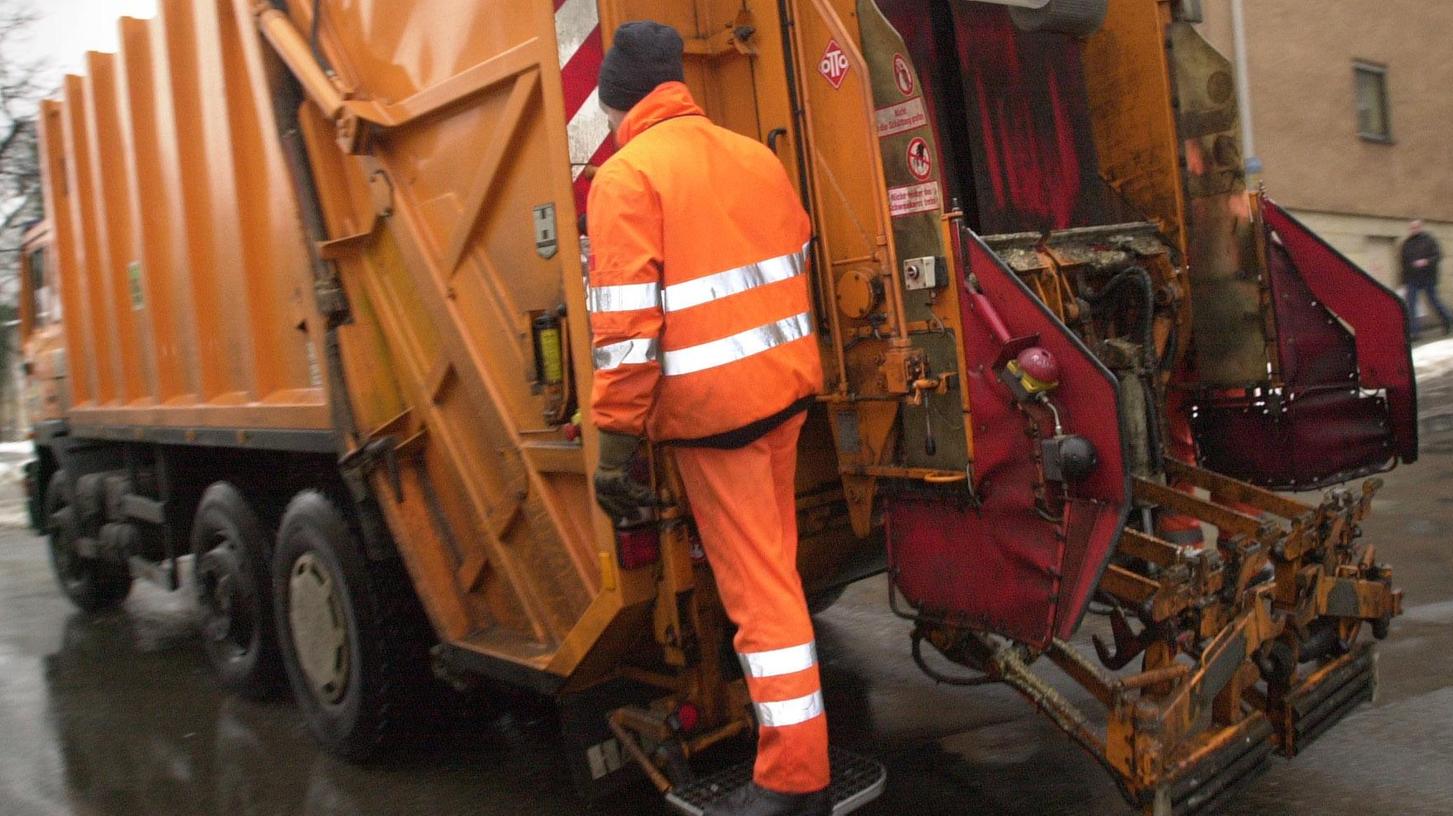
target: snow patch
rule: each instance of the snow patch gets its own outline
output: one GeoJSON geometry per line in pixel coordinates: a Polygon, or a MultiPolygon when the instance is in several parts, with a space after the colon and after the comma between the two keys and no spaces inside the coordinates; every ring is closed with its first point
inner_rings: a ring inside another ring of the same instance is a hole
{"type": "Polygon", "coordinates": [[[1439,376],[1446,373],[1453,372],[1453,337],[1429,343],[1415,348],[1412,352],[1412,358],[1417,378],[1421,379],[1439,376]]]}
{"type": "Polygon", "coordinates": [[[34,458],[34,445],[31,441],[0,442],[0,527],[27,527],[29,522],[24,499],[22,483],[24,476],[23,468],[26,461],[34,458]]]}

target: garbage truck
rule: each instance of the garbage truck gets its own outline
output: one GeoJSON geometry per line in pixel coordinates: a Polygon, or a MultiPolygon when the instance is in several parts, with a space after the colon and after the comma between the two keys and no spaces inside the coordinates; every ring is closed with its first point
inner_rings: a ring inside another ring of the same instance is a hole
{"type": "MultiPolygon", "coordinates": [[[[1291,758],[1374,693],[1376,639],[1386,636],[1403,597],[1360,527],[1385,470],[1417,459],[1416,395],[1402,303],[1246,179],[1233,67],[1199,35],[1194,0],[419,0],[405,4],[301,0],[161,0],[155,20],[121,19],[117,53],[93,53],[40,112],[46,219],[27,247],[22,327],[38,406],[31,501],[62,591],[84,611],[117,606],[138,577],[195,593],[206,650],[223,687],[247,696],[289,689],[314,737],[338,756],[361,759],[389,742],[432,677],[514,686],[558,700],[575,779],[586,793],[649,779],[678,811],[696,814],[728,785],[692,769],[696,756],[754,732],[752,710],[669,446],[642,460],[661,507],[653,524],[617,531],[593,502],[592,344],[587,317],[586,191],[615,146],[595,88],[603,50],[622,21],[650,17],[680,30],[688,85],[714,122],[759,140],[779,156],[814,224],[809,273],[826,385],[809,412],[799,449],[800,574],[816,609],[854,581],[885,572],[910,657],[937,682],[1008,685],[1084,747],[1136,808],[1162,815],[1213,810],[1279,754],[1291,758]]],[[[834,796],[841,814],[876,796],[885,774],[872,760],[834,752],[834,796]]]]}

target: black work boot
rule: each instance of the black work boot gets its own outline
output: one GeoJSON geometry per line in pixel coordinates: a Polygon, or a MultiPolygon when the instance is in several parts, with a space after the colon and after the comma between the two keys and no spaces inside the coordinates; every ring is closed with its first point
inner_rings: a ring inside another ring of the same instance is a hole
{"type": "Polygon", "coordinates": [[[788,794],[775,792],[761,787],[753,783],[749,783],[704,809],[703,816],[829,816],[832,812],[831,802],[826,791],[804,794],[788,794]]]}

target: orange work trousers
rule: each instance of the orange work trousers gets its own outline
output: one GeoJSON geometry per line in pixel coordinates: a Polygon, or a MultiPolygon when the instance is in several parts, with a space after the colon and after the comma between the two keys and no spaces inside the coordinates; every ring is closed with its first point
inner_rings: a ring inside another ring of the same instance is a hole
{"type": "Polygon", "coordinates": [[[830,781],[827,732],[813,630],[796,564],[798,546],[795,495],[797,443],[806,416],[802,413],[752,443],[737,449],[675,448],[678,469],[727,614],[739,628],[734,641],[758,718],[760,733],[753,780],[762,787],[782,793],[806,793],[824,789],[830,781]]]}

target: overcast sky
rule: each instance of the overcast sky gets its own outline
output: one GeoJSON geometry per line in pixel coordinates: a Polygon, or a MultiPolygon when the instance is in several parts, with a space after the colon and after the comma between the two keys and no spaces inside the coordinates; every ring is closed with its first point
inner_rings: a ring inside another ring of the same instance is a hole
{"type": "Polygon", "coordinates": [[[52,69],[51,84],[57,85],[63,72],[81,72],[85,54],[87,50],[114,51],[117,46],[117,20],[123,16],[147,18],[155,15],[156,0],[28,0],[30,6],[40,11],[43,18],[36,28],[29,46],[31,55],[46,58],[52,69]]]}

